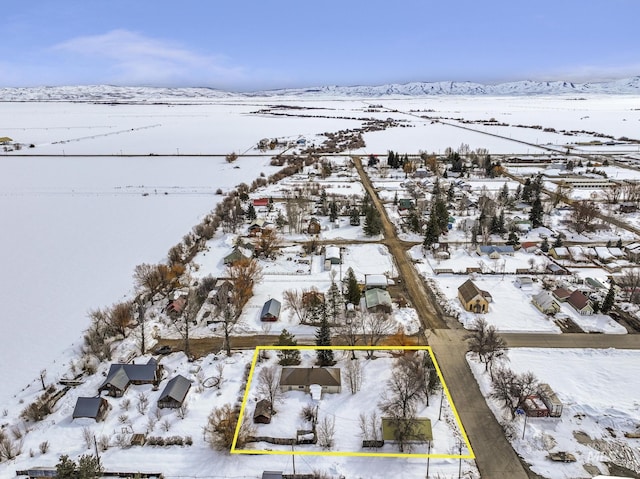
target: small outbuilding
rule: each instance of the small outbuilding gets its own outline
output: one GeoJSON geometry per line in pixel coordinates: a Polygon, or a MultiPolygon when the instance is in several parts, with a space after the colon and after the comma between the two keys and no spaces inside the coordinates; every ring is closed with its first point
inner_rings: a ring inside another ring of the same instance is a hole
{"type": "Polygon", "coordinates": [[[268,424],[271,422],[271,405],[270,401],[266,399],[262,399],[256,403],[256,406],[254,412],[253,419],[253,423],[268,424]]]}
{"type": "Polygon", "coordinates": [[[274,322],[278,320],[281,309],[281,304],[278,300],[274,299],[270,299],[264,303],[260,316],[261,321],[274,322]]]}
{"type": "MultiPolygon", "coordinates": [[[[409,436],[404,438],[404,443],[425,443],[434,439],[433,438],[431,420],[427,418],[415,418],[415,427],[413,431],[409,436]]],[[[382,437],[385,442],[396,443],[398,439],[397,435],[398,427],[402,425],[402,420],[385,417],[381,418],[382,428],[382,437]]]]}
{"type": "Polygon", "coordinates": [[[109,408],[108,400],[98,396],[99,397],[78,397],[72,416],[73,419],[84,418],[92,419],[98,422],[103,420],[109,408]]]}
{"type": "Polygon", "coordinates": [[[157,402],[158,408],[170,408],[177,409],[181,407],[191,386],[191,381],[181,375],[177,375],[169,381],[160,396],[157,402]]]}
{"type": "Polygon", "coordinates": [[[330,264],[341,264],[341,259],[340,248],[336,246],[327,246],[325,250],[325,260],[330,262],[330,264]]]}
{"type": "Polygon", "coordinates": [[[382,274],[366,274],[365,277],[365,290],[373,289],[375,288],[382,289],[386,290],[388,285],[388,280],[386,276],[382,274]]]}

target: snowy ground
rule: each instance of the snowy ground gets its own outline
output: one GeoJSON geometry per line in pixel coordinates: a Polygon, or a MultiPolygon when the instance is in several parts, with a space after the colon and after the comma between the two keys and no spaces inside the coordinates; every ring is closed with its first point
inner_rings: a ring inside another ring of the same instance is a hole
{"type": "MultiPolygon", "coordinates": [[[[7,252],[0,292],[7,321],[0,358],[8,367],[3,369],[0,402],[6,410],[1,423],[8,423],[37,393],[39,371],[46,369],[49,384],[69,372],[70,362],[77,356],[83,329],[88,326],[87,311],[130,297],[134,265],[162,261],[167,251],[221,198],[213,193],[219,187],[225,192],[241,182],[251,182],[263,171],[267,176],[277,168],[269,166],[269,156],[239,159],[232,167],[220,157],[184,157],[188,154],[258,153],[253,148],[260,138],[277,137],[289,140],[305,137],[309,143],[322,142],[321,132],[361,126],[362,121],[335,117],[407,119],[414,126],[364,134],[367,147],[350,153],[439,151],[465,143],[473,149],[483,147],[494,153],[525,153],[535,147],[426,121],[400,112],[414,109],[435,109],[427,115],[474,120],[495,117],[497,121],[599,131],[617,136],[637,136],[640,97],[594,97],[578,102],[561,97],[384,99],[383,103],[399,112],[365,113],[363,101],[304,100],[304,104],[331,118],[300,118],[251,114],[270,104],[295,103],[296,99],[219,100],[203,105],[116,105],[53,103],[4,103],[0,133],[28,146],[21,153],[58,155],[114,154],[110,157],[12,157],[12,152],[2,157],[4,174],[0,179],[0,220],[5,227],[0,246],[7,252]],[[120,155],[134,154],[176,156],[128,158],[120,155]]],[[[211,451],[196,439],[198,426],[182,428],[184,421],[171,417],[172,431],[189,431],[195,440],[188,466],[178,449],[151,448],[108,451],[106,464],[155,464],[178,475],[211,476],[211,451]]],[[[68,423],[69,404],[62,401],[50,421],[61,422],[65,435],[39,430],[53,425],[48,419],[25,437],[22,456],[0,468],[0,476],[37,461],[51,465],[56,462],[55,450],[79,455],[83,450],[78,425],[68,423]],[[52,451],[39,460],[38,446],[44,437],[52,438],[52,451]]],[[[284,287],[328,287],[330,279],[318,256],[302,275],[280,263],[264,266],[280,274],[266,275],[245,315],[246,332],[259,330],[255,312],[267,298],[279,295],[284,287]]],[[[360,280],[368,273],[394,272],[388,253],[377,245],[350,245],[345,253],[345,268],[352,265],[360,280]]],[[[336,459],[330,463],[309,458],[305,466],[356,477],[374,477],[379,469],[370,459],[336,459]]],[[[255,477],[260,469],[287,469],[291,458],[246,458],[247,469],[237,472],[238,459],[216,455],[221,474],[245,474],[255,477]]],[[[590,135],[567,137],[524,128],[501,127],[500,133],[534,143],[590,140],[590,135]]],[[[231,250],[226,238],[197,260],[202,266],[198,274],[218,274],[222,269],[221,258],[231,250]]],[[[422,477],[425,464],[421,460],[383,462],[387,474],[422,477]]],[[[341,221],[339,226],[323,224],[322,238],[364,239],[360,230],[341,221]]],[[[330,180],[326,185],[331,193],[361,194],[362,186],[346,177],[338,183],[330,180]]],[[[417,322],[411,310],[394,309],[394,317],[411,333],[417,322]]],[[[212,403],[195,395],[192,411],[205,417],[212,403]]],[[[227,370],[237,377],[247,358],[238,354],[227,370]]],[[[238,393],[233,382],[221,395],[231,400],[238,393]]],[[[111,435],[122,429],[116,418],[106,426],[111,435]]],[[[181,368],[179,356],[167,358],[169,368],[181,368]]],[[[471,124],[472,128],[497,132],[494,128],[471,124]]],[[[86,395],[96,385],[86,383],[86,395]]],[[[141,426],[141,418],[134,419],[135,427],[141,426]]],[[[504,296],[515,295],[509,288],[504,296]]],[[[203,371],[214,366],[202,364],[203,371]]]]}
{"type": "MultiPolygon", "coordinates": [[[[612,350],[567,350],[515,348],[509,350],[507,367],[519,373],[530,371],[543,383],[548,383],[564,405],[562,416],[558,418],[527,418],[526,431],[521,417],[510,423],[510,413],[505,417],[504,411],[492,399],[487,400],[499,421],[508,423],[511,430],[510,439],[516,451],[530,464],[535,472],[549,479],[590,476],[583,466],[590,465],[598,467],[603,475],[607,473],[605,461],[612,461],[640,473],[640,454],[638,450],[638,439],[626,439],[624,433],[637,433],[640,422],[638,397],[640,393],[639,382],[628,380],[637,376],[640,353],[636,351],[612,350]],[[574,463],[555,463],[546,458],[549,452],[565,451],[573,454],[578,460],[574,463]]],[[[484,373],[484,366],[469,357],[469,362],[485,396],[490,392],[489,374],[484,373]]]]}

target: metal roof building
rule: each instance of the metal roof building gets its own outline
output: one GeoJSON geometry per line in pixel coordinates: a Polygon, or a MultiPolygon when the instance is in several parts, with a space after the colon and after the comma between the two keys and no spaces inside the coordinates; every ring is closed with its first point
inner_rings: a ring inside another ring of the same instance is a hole
{"type": "Polygon", "coordinates": [[[191,381],[181,375],[177,375],[169,381],[158,399],[157,404],[159,408],[177,408],[181,407],[188,392],[191,386],[191,381]]]}

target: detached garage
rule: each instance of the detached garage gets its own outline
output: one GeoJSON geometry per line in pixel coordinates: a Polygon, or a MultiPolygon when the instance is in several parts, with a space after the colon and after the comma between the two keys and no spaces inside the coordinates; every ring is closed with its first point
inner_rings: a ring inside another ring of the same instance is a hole
{"type": "Polygon", "coordinates": [[[158,408],[172,408],[176,409],[181,407],[183,404],[186,396],[191,386],[191,382],[183,376],[179,375],[170,380],[157,401],[158,408]]]}

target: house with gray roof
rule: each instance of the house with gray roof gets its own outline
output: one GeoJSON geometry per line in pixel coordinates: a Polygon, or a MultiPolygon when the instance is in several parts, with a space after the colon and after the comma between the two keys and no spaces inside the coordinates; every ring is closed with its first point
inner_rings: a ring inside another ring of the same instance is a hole
{"type": "Polygon", "coordinates": [[[544,290],[532,297],[532,302],[535,307],[540,311],[545,314],[554,314],[560,311],[560,306],[554,298],[553,294],[548,291],[544,290]]]}
{"type": "Polygon", "coordinates": [[[104,419],[109,408],[109,405],[106,399],[99,397],[78,397],[76,403],[72,416],[72,419],[85,418],[92,419],[98,422],[104,419]]]}
{"type": "Polygon", "coordinates": [[[270,299],[264,303],[260,316],[261,321],[267,321],[271,322],[278,321],[281,309],[281,304],[278,300],[274,299],[270,299]]]}
{"type": "Polygon", "coordinates": [[[158,408],[172,408],[176,409],[179,408],[183,405],[185,398],[191,386],[191,381],[181,375],[177,375],[170,380],[165,387],[158,400],[157,403],[158,408]]]}
{"type": "Polygon", "coordinates": [[[98,392],[107,391],[110,396],[117,397],[121,397],[124,393],[130,384],[140,385],[143,384],[152,384],[157,386],[160,380],[160,367],[155,359],[151,358],[146,364],[112,364],[106,378],[105,382],[99,387],[98,392]]]}
{"type": "Polygon", "coordinates": [[[335,368],[313,367],[309,368],[291,367],[283,367],[280,378],[280,388],[282,392],[293,391],[302,391],[307,393],[311,392],[310,385],[319,385],[322,389],[322,393],[341,393],[341,379],[340,368],[335,368]]]}

